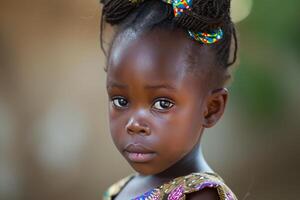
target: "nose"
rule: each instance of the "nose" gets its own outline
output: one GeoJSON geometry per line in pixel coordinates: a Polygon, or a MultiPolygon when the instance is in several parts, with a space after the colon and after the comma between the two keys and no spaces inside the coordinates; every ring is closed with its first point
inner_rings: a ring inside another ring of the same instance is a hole
{"type": "Polygon", "coordinates": [[[140,123],[140,122],[135,119],[131,118],[128,122],[126,126],[126,130],[128,134],[132,135],[136,134],[145,135],[145,136],[150,135],[151,132],[149,126],[148,126],[145,124],[140,123]]]}

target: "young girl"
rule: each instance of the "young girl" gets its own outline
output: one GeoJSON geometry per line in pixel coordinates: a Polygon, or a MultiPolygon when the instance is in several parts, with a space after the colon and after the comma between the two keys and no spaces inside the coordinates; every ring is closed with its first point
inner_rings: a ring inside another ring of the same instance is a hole
{"type": "Polygon", "coordinates": [[[110,187],[104,195],[105,200],[149,199],[158,200],[166,199],[170,200],[197,199],[203,200],[222,199],[233,200],[237,198],[226,185],[220,176],[213,171],[206,162],[201,152],[200,143],[204,129],[211,127],[220,119],[224,111],[228,95],[228,91],[224,87],[230,76],[227,68],[235,62],[237,48],[235,30],[230,17],[230,0],[107,0],[103,0],[103,11],[102,15],[105,21],[115,26],[117,31],[110,46],[107,58],[107,90],[109,98],[109,115],[111,136],[117,148],[137,173],[130,175],[110,187]],[[233,37],[235,46],[233,59],[230,59],[230,48],[233,37]]]}

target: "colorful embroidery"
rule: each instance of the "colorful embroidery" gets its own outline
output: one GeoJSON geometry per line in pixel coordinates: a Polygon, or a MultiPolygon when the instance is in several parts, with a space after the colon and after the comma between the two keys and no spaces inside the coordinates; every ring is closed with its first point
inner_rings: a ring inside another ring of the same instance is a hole
{"type": "Polygon", "coordinates": [[[159,189],[153,189],[140,196],[132,199],[133,200],[160,200],[160,193],[159,189]]]}
{"type": "MultiPolygon", "coordinates": [[[[140,196],[134,198],[131,200],[161,200],[165,199],[170,200],[184,200],[187,194],[199,191],[205,188],[216,188],[216,189],[221,200],[237,200],[234,194],[223,181],[222,178],[215,174],[206,172],[207,173],[193,173],[189,175],[181,177],[176,178],[169,182],[151,190],[147,192],[140,196]]],[[[125,180],[129,181],[135,176],[133,175],[128,178],[121,180],[121,184],[119,182],[109,188],[111,189],[107,190],[112,192],[111,195],[108,191],[102,200],[112,200],[112,197],[117,195],[121,190],[127,182],[123,182],[125,180]]]]}
{"type": "Polygon", "coordinates": [[[182,196],[183,198],[184,193],[184,189],[182,185],[179,186],[172,190],[168,196],[168,200],[177,200],[181,198],[182,196]]]}

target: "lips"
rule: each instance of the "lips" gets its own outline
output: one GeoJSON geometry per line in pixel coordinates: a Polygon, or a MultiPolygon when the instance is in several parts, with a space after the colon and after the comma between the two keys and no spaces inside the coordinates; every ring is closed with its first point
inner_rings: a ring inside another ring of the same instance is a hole
{"type": "Polygon", "coordinates": [[[127,158],[128,159],[133,162],[143,163],[144,162],[148,162],[152,160],[156,155],[156,153],[148,148],[141,144],[128,144],[124,150],[124,153],[127,158]]]}

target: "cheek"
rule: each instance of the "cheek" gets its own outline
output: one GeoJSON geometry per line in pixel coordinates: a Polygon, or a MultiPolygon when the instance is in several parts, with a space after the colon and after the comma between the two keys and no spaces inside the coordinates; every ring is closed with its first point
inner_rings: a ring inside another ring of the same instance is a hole
{"type": "Polygon", "coordinates": [[[122,144],[122,137],[124,134],[124,122],[123,117],[118,114],[118,112],[112,109],[110,109],[109,112],[109,119],[110,133],[112,138],[114,142],[117,147],[121,144],[122,144]]]}
{"type": "Polygon", "coordinates": [[[201,118],[199,113],[192,109],[181,109],[165,117],[158,126],[161,128],[159,136],[162,144],[161,145],[164,149],[168,149],[168,151],[181,151],[185,152],[191,150],[197,142],[199,138],[202,127],[202,123],[201,118]]]}

